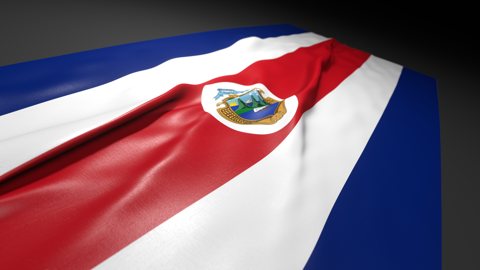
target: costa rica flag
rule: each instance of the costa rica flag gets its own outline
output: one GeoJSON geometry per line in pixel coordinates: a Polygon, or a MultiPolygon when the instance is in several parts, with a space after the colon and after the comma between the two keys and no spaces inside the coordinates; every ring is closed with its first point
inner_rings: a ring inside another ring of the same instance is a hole
{"type": "Polygon", "coordinates": [[[6,269],[323,269],[441,269],[441,226],[439,122],[435,79],[321,36],[287,24],[213,31],[129,44],[0,67],[0,244],[0,266],[6,269]]]}

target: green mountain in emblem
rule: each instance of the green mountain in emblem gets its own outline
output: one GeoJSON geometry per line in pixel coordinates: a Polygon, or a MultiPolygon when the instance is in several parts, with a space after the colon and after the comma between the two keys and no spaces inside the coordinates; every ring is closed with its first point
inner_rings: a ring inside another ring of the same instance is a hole
{"type": "Polygon", "coordinates": [[[241,99],[238,99],[238,107],[235,111],[235,113],[239,115],[246,112],[253,110],[253,107],[250,107],[245,104],[241,99]]]}
{"type": "Polygon", "coordinates": [[[260,97],[262,96],[252,96],[253,104],[253,108],[261,107],[269,105],[263,100],[264,99],[260,97]]]}
{"type": "Polygon", "coordinates": [[[235,109],[235,113],[238,115],[248,112],[254,109],[264,107],[269,105],[258,92],[259,91],[255,90],[242,95],[235,99],[235,102],[238,107],[235,109]]]}

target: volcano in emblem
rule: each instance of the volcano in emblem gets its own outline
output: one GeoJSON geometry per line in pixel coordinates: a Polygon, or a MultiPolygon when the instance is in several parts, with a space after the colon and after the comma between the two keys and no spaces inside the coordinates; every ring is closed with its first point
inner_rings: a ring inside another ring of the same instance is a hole
{"type": "Polygon", "coordinates": [[[274,124],[286,114],[286,107],[283,100],[277,100],[268,96],[265,91],[259,88],[248,89],[243,91],[240,91],[231,89],[217,88],[218,93],[215,97],[218,114],[227,120],[234,123],[246,125],[258,124],[263,125],[269,125],[274,124]]]}

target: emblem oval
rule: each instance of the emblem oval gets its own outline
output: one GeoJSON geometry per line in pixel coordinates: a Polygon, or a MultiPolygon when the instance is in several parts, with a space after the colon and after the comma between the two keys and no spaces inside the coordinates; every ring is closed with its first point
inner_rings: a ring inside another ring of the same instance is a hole
{"type": "Polygon", "coordinates": [[[267,89],[267,87],[260,83],[252,85],[244,85],[228,82],[222,82],[203,86],[201,102],[204,110],[223,124],[235,130],[242,132],[256,134],[269,134],[278,131],[291,121],[298,107],[298,101],[295,95],[284,100],[277,97],[267,89]]]}

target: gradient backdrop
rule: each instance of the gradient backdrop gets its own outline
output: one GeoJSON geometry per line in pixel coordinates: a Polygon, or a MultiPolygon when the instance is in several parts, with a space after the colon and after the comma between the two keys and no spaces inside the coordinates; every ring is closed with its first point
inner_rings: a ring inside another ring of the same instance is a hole
{"type": "Polygon", "coordinates": [[[480,88],[476,83],[480,57],[478,44],[470,39],[479,32],[475,25],[476,9],[457,1],[421,9],[413,3],[388,1],[381,7],[382,13],[375,12],[366,2],[354,4],[293,1],[287,4],[259,1],[209,1],[205,3],[198,1],[85,1],[17,1],[0,4],[0,66],[52,56],[121,44],[187,33],[243,26],[289,23],[326,36],[334,37],[344,43],[406,66],[437,78],[439,95],[441,120],[443,191],[443,264],[445,270],[466,269],[480,269],[480,194],[479,152],[480,128],[480,88]],[[447,29],[457,29],[450,33],[447,29]]]}

